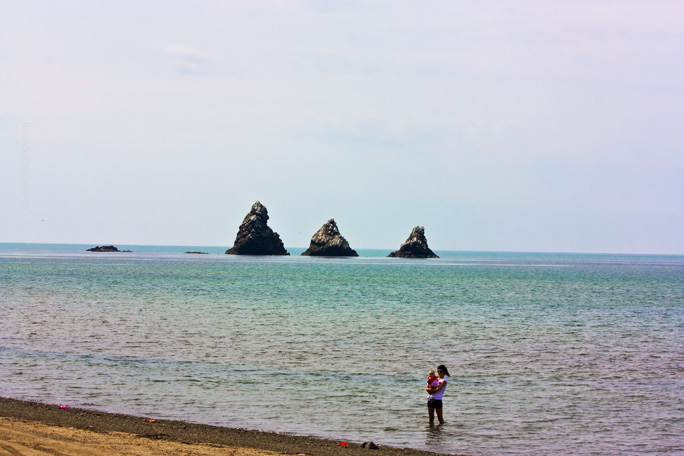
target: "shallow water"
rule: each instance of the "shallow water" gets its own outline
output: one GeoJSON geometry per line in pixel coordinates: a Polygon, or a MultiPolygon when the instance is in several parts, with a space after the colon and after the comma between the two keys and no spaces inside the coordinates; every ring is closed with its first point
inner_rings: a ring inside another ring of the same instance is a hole
{"type": "Polygon", "coordinates": [[[684,257],[439,252],[441,260],[389,260],[382,251],[360,251],[360,258],[330,259],[294,256],[258,258],[222,255],[219,248],[130,246],[138,253],[85,253],[85,246],[0,245],[0,395],[165,418],[317,436],[474,455],[579,454],[628,455],[684,452],[684,257]],[[426,371],[443,362],[452,373],[445,399],[446,426],[427,427],[424,386],[426,371]],[[210,251],[210,255],[185,255],[186,250],[210,251]]]}

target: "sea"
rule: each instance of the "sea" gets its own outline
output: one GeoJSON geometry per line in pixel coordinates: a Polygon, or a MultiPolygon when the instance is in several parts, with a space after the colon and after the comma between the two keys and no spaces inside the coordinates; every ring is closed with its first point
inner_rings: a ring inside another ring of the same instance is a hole
{"type": "Polygon", "coordinates": [[[326,438],[353,443],[372,441],[380,445],[473,455],[617,455],[684,454],[684,256],[471,252],[437,251],[441,258],[422,260],[386,258],[389,250],[360,250],[357,258],[320,258],[299,256],[304,249],[288,249],[293,255],[259,257],[224,255],[225,247],[179,246],[117,246],[131,253],[86,253],[90,245],[0,244],[0,396],[158,418],[326,438]],[[444,426],[429,426],[425,390],[427,371],[446,364],[450,374],[444,401],[444,426]]]}

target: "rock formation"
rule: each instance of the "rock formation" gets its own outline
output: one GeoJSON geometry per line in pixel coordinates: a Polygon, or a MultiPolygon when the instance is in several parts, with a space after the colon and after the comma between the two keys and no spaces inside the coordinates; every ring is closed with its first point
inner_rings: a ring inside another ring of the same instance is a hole
{"type": "Polygon", "coordinates": [[[426,238],[424,234],[424,226],[415,226],[405,243],[400,246],[400,249],[389,254],[388,257],[415,258],[439,258],[428,246],[426,238]]]}
{"type": "Polygon", "coordinates": [[[121,251],[116,247],[112,245],[108,245],[104,246],[97,246],[86,250],[89,252],[130,252],[132,251],[128,250],[121,251]]]}
{"type": "Polygon", "coordinates": [[[346,239],[341,235],[334,219],[330,219],[314,234],[309,247],[302,255],[313,256],[358,256],[357,252],[352,249],[346,239]]]}
{"type": "Polygon", "coordinates": [[[269,218],[267,210],[259,201],[256,201],[240,226],[233,247],[224,252],[228,254],[251,255],[289,255],[285,248],[278,234],[266,225],[269,218]]]}

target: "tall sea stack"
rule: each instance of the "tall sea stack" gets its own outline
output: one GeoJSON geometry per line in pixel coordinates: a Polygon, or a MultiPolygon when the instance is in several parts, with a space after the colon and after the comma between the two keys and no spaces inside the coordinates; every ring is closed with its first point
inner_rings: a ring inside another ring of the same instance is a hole
{"type": "Polygon", "coordinates": [[[225,254],[252,255],[289,255],[285,248],[278,234],[266,225],[269,218],[267,210],[259,201],[256,201],[240,226],[233,247],[227,250],[225,254]]]}
{"type": "Polygon", "coordinates": [[[346,239],[341,235],[334,219],[330,219],[312,236],[309,248],[301,255],[312,256],[358,256],[357,252],[351,248],[346,239]]]}
{"type": "Polygon", "coordinates": [[[428,246],[426,238],[424,234],[424,226],[415,226],[413,229],[409,237],[404,244],[401,245],[399,250],[396,251],[389,254],[388,257],[415,258],[439,258],[428,246]]]}

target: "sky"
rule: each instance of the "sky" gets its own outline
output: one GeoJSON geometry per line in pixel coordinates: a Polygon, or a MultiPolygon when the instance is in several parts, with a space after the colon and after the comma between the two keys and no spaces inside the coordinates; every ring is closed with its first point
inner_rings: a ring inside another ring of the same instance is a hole
{"type": "Polygon", "coordinates": [[[354,249],[397,249],[415,226],[422,225],[432,250],[684,254],[684,2],[678,1],[334,1],[0,1],[0,242],[231,246],[242,220],[257,199],[269,209],[270,225],[290,248],[308,246],[312,235],[332,217],[343,235],[354,249]]]}

